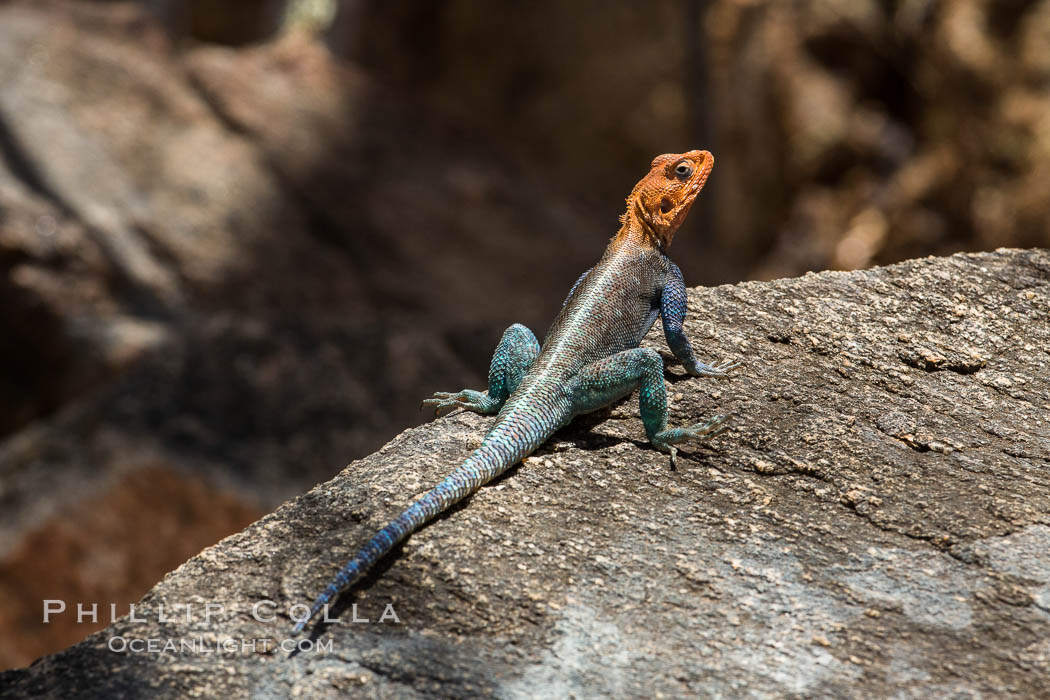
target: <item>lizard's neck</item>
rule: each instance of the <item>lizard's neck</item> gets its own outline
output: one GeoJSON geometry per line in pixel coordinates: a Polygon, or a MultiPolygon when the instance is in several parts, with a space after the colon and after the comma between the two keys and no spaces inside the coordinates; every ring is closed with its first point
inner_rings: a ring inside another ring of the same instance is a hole
{"type": "Polygon", "coordinates": [[[632,204],[621,219],[622,224],[618,233],[614,236],[610,245],[617,247],[629,243],[637,246],[649,248],[661,253],[665,253],[664,239],[653,225],[642,216],[632,204]]]}

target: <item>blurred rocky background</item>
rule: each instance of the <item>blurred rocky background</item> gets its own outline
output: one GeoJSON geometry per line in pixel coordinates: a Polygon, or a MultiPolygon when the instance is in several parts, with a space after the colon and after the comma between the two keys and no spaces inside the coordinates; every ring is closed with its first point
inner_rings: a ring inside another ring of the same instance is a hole
{"type": "Polygon", "coordinates": [[[542,335],[567,289],[615,231],[623,198],[657,153],[707,147],[718,157],[712,180],[672,250],[691,285],[796,275],[820,268],[852,269],[928,254],[1050,244],[1050,0],[709,0],[518,2],[369,0],[0,0],[0,668],[19,667],[108,623],[110,603],[122,614],[167,570],[421,420],[417,402],[432,391],[483,386],[489,355],[504,327],[520,320],[542,335]],[[99,605],[98,624],[42,625],[44,598],[99,605]]]}

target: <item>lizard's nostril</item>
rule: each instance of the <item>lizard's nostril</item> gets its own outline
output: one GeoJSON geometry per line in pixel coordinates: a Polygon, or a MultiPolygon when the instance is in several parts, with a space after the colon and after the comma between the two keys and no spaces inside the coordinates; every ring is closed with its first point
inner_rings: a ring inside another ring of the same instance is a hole
{"type": "Polygon", "coordinates": [[[660,203],[660,211],[665,214],[669,212],[673,207],[673,203],[668,197],[663,197],[660,203]]]}

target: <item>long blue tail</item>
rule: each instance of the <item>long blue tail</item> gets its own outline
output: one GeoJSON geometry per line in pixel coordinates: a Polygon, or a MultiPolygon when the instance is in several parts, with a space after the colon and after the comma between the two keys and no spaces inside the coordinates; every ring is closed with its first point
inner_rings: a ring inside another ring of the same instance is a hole
{"type": "Polygon", "coordinates": [[[482,445],[464,461],[462,465],[383,528],[344,566],[315,601],[307,617],[299,620],[292,629],[295,634],[300,633],[307,623],[344,589],[365,574],[371,566],[427,521],[466,497],[532,452],[553,433],[553,429],[537,431],[529,416],[506,416],[486,437],[482,445]]]}

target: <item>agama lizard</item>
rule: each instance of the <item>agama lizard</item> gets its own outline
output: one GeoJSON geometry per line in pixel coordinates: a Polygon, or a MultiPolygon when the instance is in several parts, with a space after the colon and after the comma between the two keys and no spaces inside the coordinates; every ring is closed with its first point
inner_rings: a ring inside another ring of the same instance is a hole
{"type": "Polygon", "coordinates": [[[637,347],[657,318],[661,317],[667,344],[691,376],[723,376],[736,363],[714,367],[698,362],[682,328],[688,300],[681,270],[668,258],[666,251],[713,168],[713,155],[696,150],[681,154],[665,154],[653,159],[650,171],[630,192],[620,228],[598,263],[577,280],[541,347],[531,330],[517,323],[506,329],[491,361],[487,393],[467,389],[456,393],[439,392],[422,403],[439,410],[460,408],[486,415],[499,414],[482,443],[457,469],[378,532],[339,572],[314,603],[308,617],[297,622],[296,633],[333,598],[414,531],[533,452],[575,416],[607,406],[638,389],[641,415],[650,444],[675,459],[677,443],[716,434],[724,429],[725,415],[684,428],[667,428],[667,406],[662,357],[653,349],[637,347]]]}

